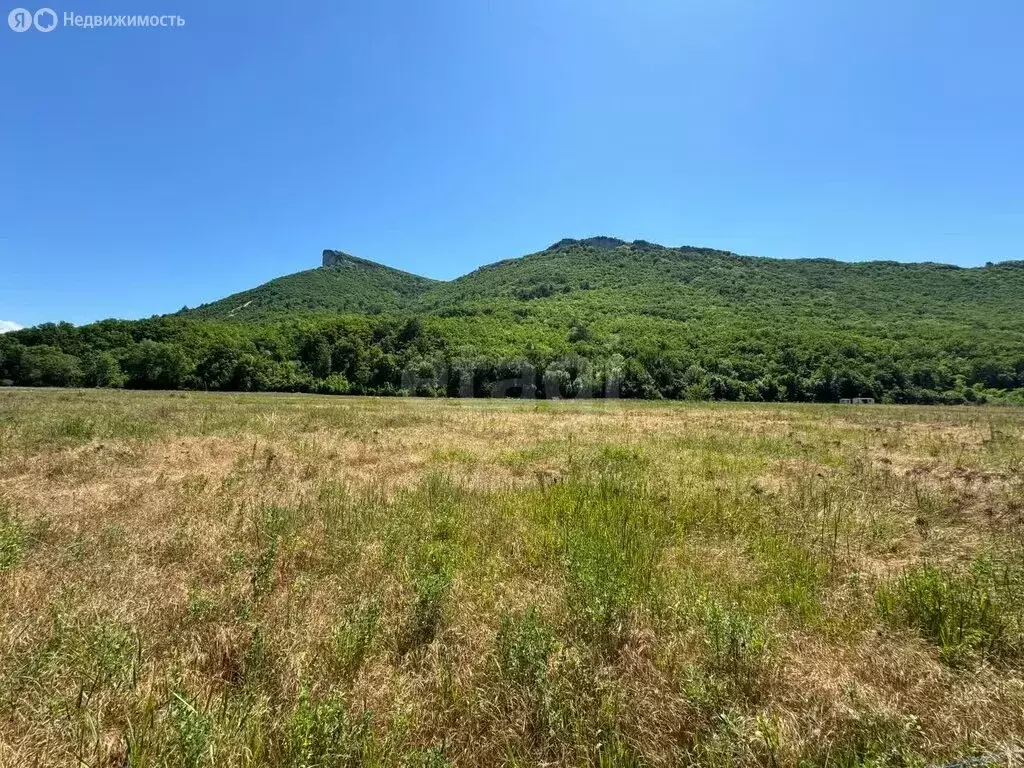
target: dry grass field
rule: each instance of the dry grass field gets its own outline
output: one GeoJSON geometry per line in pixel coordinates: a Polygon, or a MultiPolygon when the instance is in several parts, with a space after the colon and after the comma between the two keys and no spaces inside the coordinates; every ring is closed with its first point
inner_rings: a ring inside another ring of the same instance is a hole
{"type": "Polygon", "coordinates": [[[938,764],[971,755],[1015,755],[1024,739],[1024,409],[418,400],[8,389],[0,398],[0,766],[137,766],[886,766],[938,764]]]}

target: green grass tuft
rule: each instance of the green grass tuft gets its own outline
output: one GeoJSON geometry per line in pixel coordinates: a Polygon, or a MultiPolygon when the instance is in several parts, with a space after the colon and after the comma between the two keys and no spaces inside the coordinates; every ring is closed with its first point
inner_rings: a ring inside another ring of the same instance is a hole
{"type": "Polygon", "coordinates": [[[1024,649],[1020,611],[1024,605],[1024,569],[1015,564],[997,564],[987,557],[978,557],[965,572],[957,572],[930,565],[922,565],[910,569],[893,582],[881,585],[876,594],[879,613],[891,624],[915,629],[938,646],[945,661],[955,665],[979,656],[990,658],[1018,658],[1024,649]]]}

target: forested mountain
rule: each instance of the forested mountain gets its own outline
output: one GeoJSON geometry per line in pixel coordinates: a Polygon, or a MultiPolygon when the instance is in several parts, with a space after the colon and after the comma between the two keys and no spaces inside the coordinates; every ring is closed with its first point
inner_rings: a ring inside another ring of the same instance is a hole
{"type": "Polygon", "coordinates": [[[429,280],[334,251],[325,251],[323,267],[274,280],[251,290],[172,316],[141,321],[107,321],[89,326],[49,325],[0,337],[0,379],[19,384],[69,384],[373,393],[658,397],[704,399],[827,401],[850,396],[872,396],[899,402],[1024,401],[1024,262],[1009,261],[974,269],[935,264],[764,259],[704,248],[675,248],[603,237],[561,241],[540,252],[491,264],[450,282],[429,280]]]}
{"type": "Polygon", "coordinates": [[[255,322],[313,312],[376,314],[414,307],[416,299],[437,282],[337,251],[324,250],[322,267],[278,278],[260,286],[193,309],[182,310],[179,315],[190,317],[255,322]]]}

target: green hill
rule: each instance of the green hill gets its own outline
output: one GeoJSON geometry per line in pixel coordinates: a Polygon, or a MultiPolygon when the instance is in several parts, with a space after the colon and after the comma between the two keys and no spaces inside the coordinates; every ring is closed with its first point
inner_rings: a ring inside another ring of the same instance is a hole
{"type": "Polygon", "coordinates": [[[323,266],[272,280],[260,286],[178,314],[187,317],[258,322],[304,313],[342,313],[375,314],[411,308],[419,297],[437,281],[411,274],[337,251],[326,250],[323,254],[323,266]]]}
{"type": "Polygon", "coordinates": [[[1024,262],[1011,261],[974,268],[925,263],[766,259],[695,247],[666,248],[649,242],[600,237],[561,241],[540,252],[491,264],[450,282],[429,280],[331,250],[324,253],[324,267],[292,275],[177,315],[141,321],[107,321],[89,326],[49,325],[0,336],[0,381],[24,384],[124,384],[135,387],[280,390],[359,393],[607,395],[703,399],[819,401],[866,395],[900,402],[1024,401],[1024,262]]]}
{"type": "Polygon", "coordinates": [[[487,266],[450,283],[444,283],[423,294],[420,303],[424,312],[452,315],[510,310],[515,314],[543,315],[550,320],[569,317],[619,325],[624,317],[661,319],[694,326],[740,325],[746,328],[845,330],[888,338],[925,337],[953,333],[1017,343],[1024,332],[1024,262],[1010,262],[978,268],[961,268],[944,264],[880,262],[847,263],[828,260],[788,260],[750,257],[717,250],[687,247],[667,248],[640,241],[629,243],[609,238],[564,240],[541,252],[487,266]]]}
{"type": "Polygon", "coordinates": [[[847,263],[827,260],[788,260],[750,257],[717,250],[686,247],[667,248],[642,242],[626,243],[605,238],[587,241],[563,241],[542,252],[484,267],[451,283],[441,284],[423,295],[424,307],[443,310],[478,302],[490,303],[496,300],[528,301],[549,298],[619,313],[625,305],[641,313],[685,320],[707,310],[728,308],[730,312],[756,318],[774,317],[782,320],[811,317],[840,322],[875,318],[891,323],[895,315],[916,318],[926,316],[958,323],[982,323],[1006,311],[1017,315],[999,320],[1019,328],[1024,327],[1024,261],[978,268],[961,268],[944,264],[880,262],[847,263]]]}
{"type": "Polygon", "coordinates": [[[622,317],[624,313],[683,322],[745,321],[760,325],[822,324],[899,335],[912,326],[920,331],[930,324],[956,329],[1024,332],[1024,262],[1010,262],[979,268],[961,268],[945,264],[774,259],[743,256],[720,250],[689,247],[669,248],[641,241],[627,242],[606,236],[581,240],[565,239],[540,252],[488,265],[450,282],[427,279],[337,251],[324,251],[324,266],[276,279],[255,288],[178,314],[186,317],[251,322],[286,319],[304,314],[373,314],[404,312],[441,316],[480,315],[508,309],[518,316],[540,313],[584,315],[599,321],[602,316],[622,317]]]}

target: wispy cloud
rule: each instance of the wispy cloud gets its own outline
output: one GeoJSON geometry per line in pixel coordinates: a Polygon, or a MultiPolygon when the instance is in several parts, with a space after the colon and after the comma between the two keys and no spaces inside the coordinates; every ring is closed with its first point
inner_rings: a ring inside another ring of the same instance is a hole
{"type": "Polygon", "coordinates": [[[0,320],[0,334],[20,330],[22,326],[12,321],[4,320],[0,320]]]}

